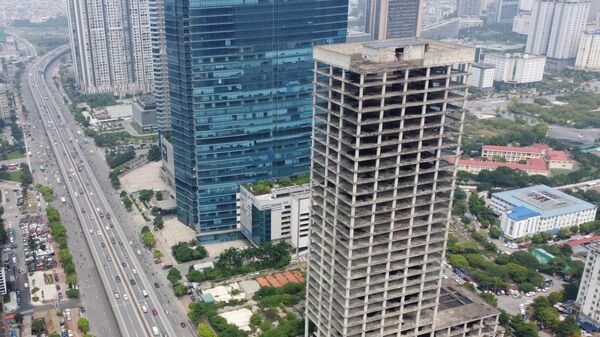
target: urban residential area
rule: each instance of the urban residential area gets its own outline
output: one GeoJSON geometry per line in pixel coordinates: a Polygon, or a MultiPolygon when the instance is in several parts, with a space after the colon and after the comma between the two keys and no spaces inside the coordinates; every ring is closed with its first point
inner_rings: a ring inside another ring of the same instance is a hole
{"type": "Polygon", "coordinates": [[[0,296],[0,337],[600,337],[600,0],[0,0],[0,296]]]}

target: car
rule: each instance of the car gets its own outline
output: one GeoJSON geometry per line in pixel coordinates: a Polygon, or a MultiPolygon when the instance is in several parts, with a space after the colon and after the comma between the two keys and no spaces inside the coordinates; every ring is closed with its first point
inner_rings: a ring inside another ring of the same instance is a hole
{"type": "Polygon", "coordinates": [[[131,285],[135,285],[136,283],[134,279],[130,279],[130,281],[131,285]]]}
{"type": "Polygon", "coordinates": [[[158,315],[158,311],[154,308],[152,309],[152,313],[155,317],[156,316],[158,315]]]}
{"type": "Polygon", "coordinates": [[[144,313],[147,313],[148,311],[147,307],[144,305],[143,304],[141,308],[144,313]]]}
{"type": "Polygon", "coordinates": [[[93,234],[94,233],[93,229],[90,228],[89,230],[90,234],[93,234]]]}
{"type": "Polygon", "coordinates": [[[81,306],[80,308],[80,312],[82,313],[85,313],[86,312],[85,307],[81,306]]]}
{"type": "Polygon", "coordinates": [[[114,293],[115,299],[119,299],[120,297],[119,293],[115,293],[115,295],[114,293]]]}
{"type": "Polygon", "coordinates": [[[116,281],[119,282],[121,282],[121,280],[120,276],[117,275],[116,277],[116,281]]]}
{"type": "Polygon", "coordinates": [[[107,225],[106,224],[105,228],[108,232],[110,229],[111,228],[107,225]]]}
{"type": "Polygon", "coordinates": [[[109,256],[107,256],[107,261],[110,262],[112,261],[112,258],[109,256]]]}
{"type": "Polygon", "coordinates": [[[58,297],[61,301],[63,298],[63,297],[62,293],[58,292],[58,297]]]}
{"type": "Polygon", "coordinates": [[[81,210],[82,213],[86,213],[85,208],[82,207],[81,210]]]}
{"type": "Polygon", "coordinates": [[[101,242],[101,247],[104,248],[106,247],[104,246],[106,246],[104,242],[101,242]]]}
{"type": "Polygon", "coordinates": [[[126,294],[124,294],[123,298],[125,299],[123,300],[128,300],[128,295],[126,294]]]}
{"type": "Polygon", "coordinates": [[[61,289],[59,284],[57,284],[56,287],[57,290],[60,290],[61,289]]]}
{"type": "Polygon", "coordinates": [[[104,269],[108,269],[108,264],[106,263],[103,264],[104,268],[104,269]]]}
{"type": "Polygon", "coordinates": [[[101,231],[97,231],[97,235],[100,236],[102,235],[101,231]]]}
{"type": "Polygon", "coordinates": [[[123,262],[121,263],[123,267],[127,267],[127,266],[126,262],[123,262]]]}
{"type": "Polygon", "coordinates": [[[183,328],[187,328],[185,327],[187,326],[185,322],[180,322],[180,326],[183,328]]]}
{"type": "Polygon", "coordinates": [[[158,282],[155,282],[154,284],[155,288],[159,288],[160,286],[158,282]]]}
{"type": "Polygon", "coordinates": [[[74,336],[72,330],[68,330],[68,337],[73,337],[74,336]]]}

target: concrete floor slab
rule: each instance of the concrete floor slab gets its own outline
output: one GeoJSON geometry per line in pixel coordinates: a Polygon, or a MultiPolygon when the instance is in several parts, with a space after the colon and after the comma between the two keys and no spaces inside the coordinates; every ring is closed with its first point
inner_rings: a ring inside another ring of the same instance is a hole
{"type": "Polygon", "coordinates": [[[164,190],[169,190],[169,186],[160,178],[161,162],[152,162],[130,172],[120,178],[122,188],[129,193],[135,192],[143,189],[164,190]]]}

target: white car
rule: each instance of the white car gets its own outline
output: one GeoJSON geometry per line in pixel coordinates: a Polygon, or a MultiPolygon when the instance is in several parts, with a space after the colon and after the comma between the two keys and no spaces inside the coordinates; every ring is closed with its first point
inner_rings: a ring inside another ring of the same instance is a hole
{"type": "Polygon", "coordinates": [[[91,234],[95,233],[93,231],[93,229],[89,229],[90,234],[91,234]]]}
{"type": "Polygon", "coordinates": [[[97,231],[97,235],[99,236],[103,235],[101,233],[101,231],[97,231]]]}
{"type": "Polygon", "coordinates": [[[126,294],[124,294],[123,298],[125,299],[123,300],[128,300],[128,295],[126,294]]]}
{"type": "Polygon", "coordinates": [[[68,335],[69,337],[73,337],[74,336],[72,330],[68,330],[68,335]]]}

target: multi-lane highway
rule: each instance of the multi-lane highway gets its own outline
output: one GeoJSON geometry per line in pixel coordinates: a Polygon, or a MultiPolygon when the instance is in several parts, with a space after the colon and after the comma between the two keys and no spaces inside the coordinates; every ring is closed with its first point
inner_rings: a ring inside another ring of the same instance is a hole
{"type": "Polygon", "coordinates": [[[80,223],[104,288],[96,291],[105,291],[110,301],[122,336],[129,337],[160,336],[193,336],[189,329],[181,329],[176,323],[157,295],[154,283],[149,280],[122,229],[94,174],[93,169],[88,162],[78,141],[81,137],[75,134],[65,125],[64,108],[61,97],[56,95],[56,89],[48,73],[49,66],[68,49],[64,47],[48,53],[31,64],[25,74],[28,78],[25,82],[33,97],[34,102],[43,124],[44,130],[50,142],[49,146],[57,159],[59,169],[71,200],[66,201],[72,204],[80,223]]]}

